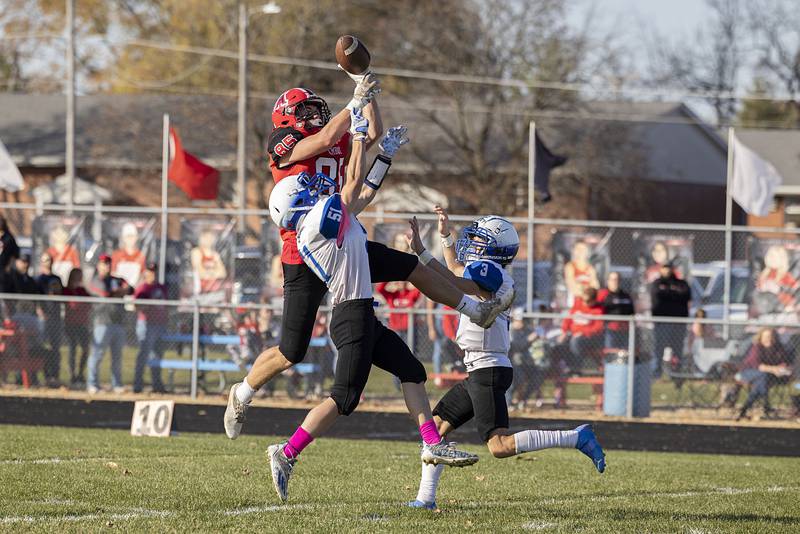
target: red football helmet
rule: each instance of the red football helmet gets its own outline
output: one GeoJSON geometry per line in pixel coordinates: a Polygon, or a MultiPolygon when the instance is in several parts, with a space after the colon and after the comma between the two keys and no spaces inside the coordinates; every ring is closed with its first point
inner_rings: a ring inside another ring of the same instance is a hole
{"type": "Polygon", "coordinates": [[[272,114],[272,121],[275,128],[289,126],[302,131],[316,130],[327,124],[331,117],[331,113],[325,100],[318,96],[310,90],[303,88],[293,88],[283,93],[275,103],[272,114]]]}

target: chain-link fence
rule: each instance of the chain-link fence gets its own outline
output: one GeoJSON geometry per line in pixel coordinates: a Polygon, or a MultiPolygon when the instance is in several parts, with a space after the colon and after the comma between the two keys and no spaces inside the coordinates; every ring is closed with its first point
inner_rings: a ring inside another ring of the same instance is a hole
{"type": "MultiPolygon", "coordinates": [[[[509,316],[511,347],[509,357],[515,369],[513,386],[506,394],[511,410],[563,413],[571,411],[618,416],[649,416],[664,419],[790,418],[798,406],[795,355],[800,345],[800,324],[786,323],[636,316],[609,316],[597,311],[569,313],[526,313],[516,308],[509,316]]],[[[58,387],[93,393],[151,392],[198,396],[223,394],[230,384],[241,379],[260,352],[278,342],[281,309],[263,305],[207,305],[198,300],[111,299],[4,294],[2,298],[5,321],[1,330],[0,375],[6,384],[27,387],[58,387]]],[[[459,318],[453,311],[422,304],[414,308],[378,307],[378,317],[401,335],[429,372],[428,391],[434,400],[465,377],[464,353],[455,341],[459,318]]],[[[293,399],[320,399],[329,391],[337,354],[327,334],[328,308],[319,313],[308,352],[303,363],[269,383],[258,396],[293,399]]],[[[399,383],[386,373],[375,368],[365,391],[365,402],[403,405],[399,383]]]]}
{"type": "MultiPolygon", "coordinates": [[[[552,220],[511,218],[520,236],[521,251],[509,268],[518,292],[510,322],[516,381],[508,398],[513,408],[604,410],[608,413],[640,413],[637,394],[609,398],[609,372],[619,372],[626,393],[637,375],[626,358],[648,367],[649,414],[720,417],[720,405],[740,408],[753,388],[772,399],[768,406],[789,414],[796,391],[788,373],[794,369],[800,268],[800,230],[731,227],[729,249],[725,226],[671,225],[552,220]],[[690,300],[674,320],[654,309],[655,289],[668,263],[675,278],[687,282],[690,300]],[[772,324],[785,356],[770,355],[776,363],[743,363],[758,329],[772,324]],[[635,315],[613,319],[627,298],[635,315]],[[765,364],[773,377],[753,376],[765,364]],[[529,230],[534,237],[532,249],[526,247],[529,230]]],[[[3,273],[4,355],[5,382],[82,388],[123,387],[133,391],[165,390],[195,395],[222,391],[230,381],[240,379],[253,359],[266,347],[278,343],[283,286],[279,236],[266,217],[259,239],[239,235],[236,210],[179,208],[162,215],[157,208],[83,207],[68,215],[58,206],[22,206],[5,212],[28,264],[10,261],[3,273]],[[95,279],[99,257],[105,254],[110,258],[110,272],[134,289],[144,285],[148,263],[156,263],[156,276],[164,287],[158,298],[115,303],[101,299],[72,299],[71,276],[80,276],[85,287],[95,279]],[[33,354],[43,367],[26,374],[10,368],[33,354]],[[148,308],[160,309],[147,327],[148,308]],[[49,300],[27,295],[45,293],[49,300]],[[162,365],[150,364],[160,354],[162,365]]],[[[464,375],[463,353],[455,341],[458,319],[456,313],[433,304],[404,282],[375,286],[379,316],[405,339],[432,374],[428,386],[434,398],[464,375]]],[[[326,393],[335,363],[335,351],[327,338],[326,313],[321,311],[305,364],[273,382],[261,395],[318,398],[326,393]]],[[[372,239],[403,250],[410,214],[365,213],[360,216],[372,239]]],[[[365,393],[367,400],[398,402],[401,394],[391,377],[376,370],[365,393]]],[[[435,217],[419,213],[424,241],[435,255],[440,254],[435,217]]],[[[452,216],[451,227],[457,233],[474,217],[452,216]]]]}

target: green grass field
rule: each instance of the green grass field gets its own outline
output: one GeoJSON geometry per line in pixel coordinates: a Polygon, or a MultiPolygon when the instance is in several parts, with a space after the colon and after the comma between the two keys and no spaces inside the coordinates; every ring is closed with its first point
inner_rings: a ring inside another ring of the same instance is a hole
{"type": "Polygon", "coordinates": [[[587,458],[572,450],[543,451],[505,460],[491,459],[482,448],[468,447],[483,456],[476,466],[445,471],[439,495],[440,513],[404,508],[399,504],[415,496],[419,473],[418,449],[415,443],[321,439],[306,450],[291,479],[289,504],[278,505],[263,451],[274,440],[245,436],[231,442],[222,435],[186,434],[168,439],[132,437],[125,431],[2,426],[0,433],[0,530],[18,532],[154,531],[335,532],[503,532],[526,531],[557,532],[796,532],[800,530],[800,458],[790,459],[609,451],[609,467],[604,475],[596,474],[587,458]]]}

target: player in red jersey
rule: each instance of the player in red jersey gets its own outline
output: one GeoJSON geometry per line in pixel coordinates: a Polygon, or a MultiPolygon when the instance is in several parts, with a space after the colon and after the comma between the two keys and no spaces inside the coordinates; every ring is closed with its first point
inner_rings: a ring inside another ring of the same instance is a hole
{"type": "MultiPolygon", "coordinates": [[[[342,187],[350,151],[351,122],[357,118],[367,124],[366,149],[384,133],[375,97],[379,90],[377,81],[372,73],[360,76],[350,75],[356,83],[353,98],[343,111],[332,117],[326,102],[308,89],[295,88],[282,93],[274,107],[272,117],[274,129],[269,138],[267,149],[270,155],[270,166],[275,183],[286,177],[306,173],[311,177],[319,173],[335,179],[338,190],[342,187]]],[[[304,262],[298,251],[295,232],[281,230],[283,245],[281,258],[284,276],[284,302],[279,346],[270,348],[260,354],[244,381],[231,387],[223,425],[229,438],[234,439],[239,436],[248,405],[254,393],[276,375],[303,360],[309,345],[318,309],[327,291],[327,287],[304,262]]],[[[409,281],[431,299],[450,306],[469,316],[475,322],[492,322],[497,312],[497,303],[479,303],[458,289],[425,265],[433,258],[420,258],[369,240],[367,246],[372,282],[409,281]]],[[[398,148],[407,141],[404,127],[391,128],[381,143],[381,154],[376,157],[366,177],[360,197],[366,205],[375,196],[398,148]]]]}

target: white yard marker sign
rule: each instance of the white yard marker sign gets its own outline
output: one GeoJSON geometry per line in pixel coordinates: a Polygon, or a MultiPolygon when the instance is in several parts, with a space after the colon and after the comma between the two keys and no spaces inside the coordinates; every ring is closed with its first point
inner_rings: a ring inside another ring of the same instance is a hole
{"type": "Polygon", "coordinates": [[[131,423],[131,434],[135,436],[146,436],[169,437],[171,427],[174,408],[174,401],[168,400],[160,400],[156,401],[136,401],[131,423]]]}

